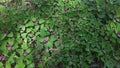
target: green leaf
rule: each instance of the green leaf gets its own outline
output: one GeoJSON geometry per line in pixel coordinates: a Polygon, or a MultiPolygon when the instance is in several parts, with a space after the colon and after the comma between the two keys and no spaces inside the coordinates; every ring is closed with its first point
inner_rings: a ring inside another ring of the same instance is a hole
{"type": "Polygon", "coordinates": [[[34,23],[31,21],[29,22],[25,25],[27,27],[34,26],[34,23]]]}
{"type": "Polygon", "coordinates": [[[0,61],[0,68],[4,68],[2,61],[1,63],[0,61]]]}
{"type": "Polygon", "coordinates": [[[22,6],[21,10],[27,10],[27,6],[22,6]]]}
{"type": "Polygon", "coordinates": [[[46,45],[47,49],[49,46],[50,48],[53,47],[53,42],[49,41],[46,45]]]}
{"type": "Polygon", "coordinates": [[[35,67],[34,63],[30,63],[32,64],[27,65],[27,68],[34,68],[35,67]]]}
{"type": "Polygon", "coordinates": [[[8,41],[9,44],[13,45],[14,44],[14,40],[16,39],[12,38],[9,38],[8,41]]]}
{"type": "Polygon", "coordinates": [[[25,64],[23,63],[23,59],[22,58],[18,58],[17,60],[17,64],[16,64],[15,68],[25,68],[25,64]]]}
{"type": "MultiPolygon", "coordinates": [[[[0,6],[0,12],[4,12],[5,8],[5,6],[1,5],[0,6]]],[[[2,0],[0,0],[0,1],[1,1],[2,0]]]]}
{"type": "Polygon", "coordinates": [[[33,62],[27,59],[25,59],[27,65],[32,63],[33,62]]]}
{"type": "Polygon", "coordinates": [[[5,68],[11,68],[11,66],[10,62],[6,62],[5,68]]]}
{"type": "Polygon", "coordinates": [[[55,43],[56,47],[57,46],[61,43],[57,41],[55,43]]]}
{"type": "Polygon", "coordinates": [[[17,43],[21,43],[22,42],[22,38],[16,38],[17,43]]]}
{"type": "Polygon", "coordinates": [[[22,50],[24,49],[17,49],[16,52],[18,52],[20,56],[22,56],[24,51],[22,50]]]}
{"type": "Polygon", "coordinates": [[[7,43],[6,41],[2,41],[0,48],[1,51],[2,49],[3,53],[3,54],[7,55],[8,53],[8,51],[6,47],[7,43]]]}
{"type": "Polygon", "coordinates": [[[120,4],[120,0],[116,0],[115,4],[120,4]]]}
{"type": "Polygon", "coordinates": [[[120,17],[120,9],[119,7],[116,11],[117,15],[116,13],[117,17],[120,17]]]}
{"type": "Polygon", "coordinates": [[[11,32],[6,36],[9,37],[13,37],[13,32],[11,32]]]}
{"type": "Polygon", "coordinates": [[[23,33],[21,34],[22,38],[26,38],[27,34],[28,33],[23,33]]]}
{"type": "Polygon", "coordinates": [[[24,43],[20,46],[22,46],[22,49],[28,49],[28,45],[24,43]]]}
{"type": "Polygon", "coordinates": [[[27,28],[26,32],[27,30],[27,34],[28,33],[32,31],[32,28],[27,28]]]}
{"type": "Polygon", "coordinates": [[[39,26],[35,26],[34,30],[37,31],[38,30],[40,26],[38,25],[39,26]]]}
{"type": "Polygon", "coordinates": [[[46,21],[43,19],[41,19],[39,20],[40,24],[44,23],[46,21]]]}
{"type": "Polygon", "coordinates": [[[105,62],[105,65],[109,68],[114,68],[114,63],[113,62],[108,60],[108,61],[105,62]]]}
{"type": "Polygon", "coordinates": [[[41,37],[45,37],[46,35],[46,33],[45,29],[41,29],[40,34],[41,37]]]}
{"type": "Polygon", "coordinates": [[[14,62],[15,52],[8,58],[8,59],[7,63],[11,63],[9,62],[13,63],[14,62]]]}
{"type": "Polygon", "coordinates": [[[117,24],[116,33],[120,31],[120,24],[117,24]]]}
{"type": "Polygon", "coordinates": [[[115,66],[117,67],[115,68],[120,68],[120,64],[119,64],[115,66]]]}
{"type": "Polygon", "coordinates": [[[1,32],[0,36],[0,40],[3,40],[6,36],[6,34],[2,34],[1,32]]]}
{"type": "Polygon", "coordinates": [[[50,36],[50,41],[55,41],[57,39],[53,36],[54,35],[50,36]]]}
{"type": "Polygon", "coordinates": [[[105,3],[105,1],[103,0],[95,0],[98,6],[99,5],[104,5],[105,3]]]}

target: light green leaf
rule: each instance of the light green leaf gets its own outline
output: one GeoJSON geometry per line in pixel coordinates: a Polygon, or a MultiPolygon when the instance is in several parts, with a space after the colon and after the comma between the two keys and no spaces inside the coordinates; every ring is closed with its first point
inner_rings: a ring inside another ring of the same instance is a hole
{"type": "Polygon", "coordinates": [[[51,42],[49,41],[46,45],[47,49],[49,46],[50,48],[53,47],[53,42],[51,42]]]}
{"type": "Polygon", "coordinates": [[[25,68],[25,64],[23,63],[23,59],[22,58],[18,58],[17,63],[19,64],[16,64],[15,68],[25,68]]]}
{"type": "Polygon", "coordinates": [[[9,62],[13,63],[14,62],[15,52],[9,57],[9,58],[7,62],[7,63],[11,63],[9,62]]]}
{"type": "Polygon", "coordinates": [[[50,36],[50,41],[55,41],[56,40],[54,36],[52,36],[54,35],[50,36]]]}
{"type": "Polygon", "coordinates": [[[23,45],[22,43],[22,49],[28,49],[28,45],[24,43],[23,45]]]}
{"type": "Polygon", "coordinates": [[[1,63],[0,61],[0,68],[4,68],[2,61],[1,63]]]}
{"type": "Polygon", "coordinates": [[[116,33],[120,31],[120,24],[117,24],[117,27],[115,31],[116,31],[116,33]]]}
{"type": "Polygon", "coordinates": [[[34,26],[34,23],[31,21],[29,22],[25,25],[27,27],[34,26]]]}
{"type": "Polygon", "coordinates": [[[22,50],[24,49],[17,49],[16,51],[22,56],[24,51],[22,50]]]}
{"type": "Polygon", "coordinates": [[[27,68],[34,68],[35,67],[34,63],[30,63],[32,64],[27,65],[27,68]]]}
{"type": "Polygon", "coordinates": [[[6,41],[2,41],[0,48],[0,51],[1,49],[6,56],[8,53],[8,51],[6,47],[7,43],[6,41]]]}
{"type": "Polygon", "coordinates": [[[27,30],[27,34],[28,33],[32,31],[32,28],[27,28],[26,32],[27,30]]]}
{"type": "Polygon", "coordinates": [[[40,26],[38,25],[39,26],[35,26],[34,30],[37,31],[38,30],[40,26]]]}
{"type": "Polygon", "coordinates": [[[40,24],[44,23],[46,21],[43,19],[41,19],[39,20],[40,24]]]}
{"type": "Polygon", "coordinates": [[[22,38],[26,38],[27,34],[28,33],[23,33],[21,34],[22,38]]]}
{"type": "Polygon", "coordinates": [[[0,40],[3,40],[6,36],[6,34],[2,34],[1,32],[0,36],[0,40]]]}
{"type": "Polygon", "coordinates": [[[19,43],[23,42],[22,41],[22,39],[20,38],[16,38],[16,41],[19,43]]]}
{"type": "Polygon", "coordinates": [[[118,18],[119,16],[120,18],[120,8],[119,8],[115,11],[118,13],[116,14],[118,18]]]}
{"type": "Polygon", "coordinates": [[[8,41],[9,44],[13,45],[14,43],[14,38],[9,38],[8,41]]]}
{"type": "Polygon", "coordinates": [[[6,62],[5,68],[11,68],[11,66],[10,62],[6,62]]]}
{"type": "Polygon", "coordinates": [[[9,37],[13,37],[13,32],[11,32],[6,36],[9,37]]]}
{"type": "MultiPolygon", "coordinates": [[[[3,5],[0,5],[0,12],[4,12],[5,8],[3,5]]],[[[0,1],[1,1],[2,0],[0,0],[0,1]]]]}
{"type": "Polygon", "coordinates": [[[42,29],[40,32],[40,36],[43,37],[47,36],[46,35],[46,31],[42,29]]]}

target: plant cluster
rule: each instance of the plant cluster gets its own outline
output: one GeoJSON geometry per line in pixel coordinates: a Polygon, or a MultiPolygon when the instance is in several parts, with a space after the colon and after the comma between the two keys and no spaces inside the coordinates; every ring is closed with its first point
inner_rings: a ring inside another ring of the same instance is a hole
{"type": "Polygon", "coordinates": [[[54,68],[104,68],[102,67],[115,68],[113,67],[119,68],[120,66],[120,51],[119,47],[120,43],[120,9],[119,4],[120,6],[120,1],[118,0],[64,0],[46,0],[38,1],[40,0],[29,1],[29,6],[25,5],[21,5],[17,6],[15,4],[7,7],[5,7],[1,5],[0,8],[0,68],[54,68]]]}

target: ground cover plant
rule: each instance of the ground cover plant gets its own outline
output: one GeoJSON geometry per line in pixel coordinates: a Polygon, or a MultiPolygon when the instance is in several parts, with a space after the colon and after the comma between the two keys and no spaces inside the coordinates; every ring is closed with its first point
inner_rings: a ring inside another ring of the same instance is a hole
{"type": "Polygon", "coordinates": [[[118,0],[17,0],[5,1],[3,0],[2,4],[0,6],[0,68],[119,68],[120,66],[120,12],[120,1],[118,0]]]}

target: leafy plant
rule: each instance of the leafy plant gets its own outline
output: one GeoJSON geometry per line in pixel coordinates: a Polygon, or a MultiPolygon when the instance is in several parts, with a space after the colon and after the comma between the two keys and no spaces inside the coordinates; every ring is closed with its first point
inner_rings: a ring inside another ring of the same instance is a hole
{"type": "Polygon", "coordinates": [[[107,68],[105,67],[111,68],[115,67],[119,68],[120,55],[119,53],[120,51],[119,46],[120,42],[120,38],[119,9],[119,1],[109,0],[73,0],[75,1],[69,0],[44,0],[40,1],[38,0],[30,1],[31,7],[33,7],[33,9],[32,9],[26,5],[21,5],[24,1],[20,0],[20,3],[19,1],[11,4],[12,5],[6,7],[3,5],[0,6],[0,60],[0,68],[13,68],[11,67],[18,68],[90,68],[98,68],[96,67],[103,68],[107,68]]]}

